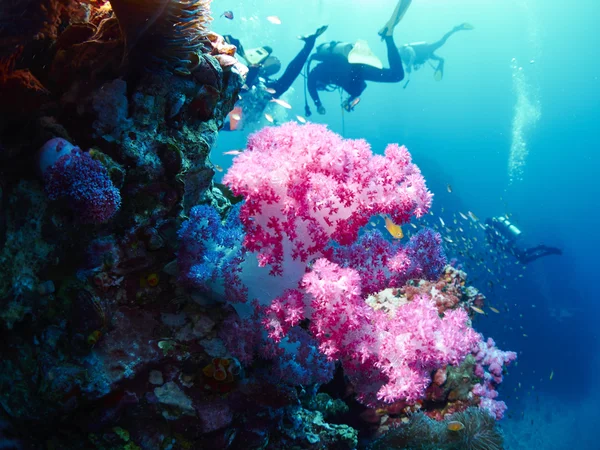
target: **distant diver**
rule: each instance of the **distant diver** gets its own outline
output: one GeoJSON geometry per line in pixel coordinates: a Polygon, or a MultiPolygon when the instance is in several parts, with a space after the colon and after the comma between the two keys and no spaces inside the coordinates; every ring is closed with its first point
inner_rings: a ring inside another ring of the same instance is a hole
{"type": "Polygon", "coordinates": [[[301,72],[313,49],[317,38],[327,30],[328,26],[322,26],[312,35],[299,37],[304,43],[304,47],[288,65],[281,77],[277,79],[270,78],[281,70],[281,62],[277,57],[272,55],[273,50],[270,46],[265,46],[248,50],[244,50],[243,46],[239,40],[229,35],[225,36],[225,41],[237,47],[237,55],[243,58],[247,63],[249,67],[245,82],[247,89],[242,91],[241,98],[234,110],[236,119],[229,121],[224,128],[225,132],[241,129],[242,125],[259,121],[266,106],[273,99],[277,99],[287,92],[301,72]]]}
{"type": "Polygon", "coordinates": [[[418,70],[423,65],[430,60],[436,61],[437,65],[434,69],[434,80],[441,81],[443,77],[445,60],[434,52],[444,45],[450,36],[459,31],[468,30],[472,30],[475,28],[470,24],[464,23],[455,27],[444,35],[441,39],[433,43],[421,42],[406,44],[400,47],[399,51],[407,73],[418,70]]]}
{"type": "Polygon", "coordinates": [[[372,81],[386,83],[396,83],[402,81],[404,77],[404,71],[399,51],[394,42],[393,37],[394,30],[406,12],[412,0],[399,0],[397,5],[389,21],[378,33],[386,43],[388,56],[389,68],[384,68],[380,59],[372,53],[366,41],[360,40],[353,44],[336,41],[320,45],[307,64],[305,92],[305,114],[310,117],[311,113],[306,96],[306,88],[316,107],[319,114],[324,115],[326,111],[321,102],[318,91],[333,91],[340,88],[350,96],[342,102],[342,107],[347,111],[352,111],[360,100],[360,96],[367,86],[365,81],[372,81]],[[311,69],[312,61],[319,61],[318,65],[311,69]]]}
{"type": "Polygon", "coordinates": [[[558,248],[541,245],[529,248],[524,248],[519,245],[519,239],[521,235],[521,231],[504,216],[494,217],[485,221],[486,235],[488,242],[498,250],[507,252],[515,256],[521,264],[527,264],[540,258],[551,255],[562,255],[562,251],[558,248]]]}

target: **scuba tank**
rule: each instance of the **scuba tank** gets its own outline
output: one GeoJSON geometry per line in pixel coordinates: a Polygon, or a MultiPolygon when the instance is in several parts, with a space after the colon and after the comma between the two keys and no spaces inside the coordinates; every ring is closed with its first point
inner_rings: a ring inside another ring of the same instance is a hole
{"type": "Polygon", "coordinates": [[[506,217],[502,216],[497,218],[498,223],[503,229],[502,234],[510,240],[515,240],[522,234],[521,230],[508,220],[506,217]]]}
{"type": "Polygon", "coordinates": [[[328,43],[321,44],[317,47],[315,52],[308,61],[315,60],[322,62],[335,58],[341,58],[347,61],[348,57],[354,46],[354,44],[337,41],[332,41],[328,43]]]}
{"type": "Polygon", "coordinates": [[[269,57],[273,51],[271,47],[267,46],[251,49],[245,51],[243,57],[250,65],[259,65],[265,61],[269,57]]]}

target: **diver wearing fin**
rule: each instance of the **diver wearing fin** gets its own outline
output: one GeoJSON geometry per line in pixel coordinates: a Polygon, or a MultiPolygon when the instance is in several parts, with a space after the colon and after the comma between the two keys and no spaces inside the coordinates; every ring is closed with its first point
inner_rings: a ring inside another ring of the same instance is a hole
{"type": "MultiPolygon", "coordinates": [[[[245,50],[240,41],[229,35],[224,37],[227,42],[237,47],[237,54],[247,62],[249,70],[245,81],[248,89],[241,94],[242,98],[237,107],[243,123],[255,122],[259,120],[264,109],[270,100],[279,98],[288,90],[301,72],[313,49],[317,38],[327,30],[328,26],[322,26],[312,35],[299,37],[304,41],[304,47],[287,66],[282,76],[277,79],[270,78],[282,69],[280,59],[272,55],[272,48],[268,46],[259,47],[255,49],[245,50]]],[[[242,128],[241,126],[232,126],[232,120],[222,130],[229,131],[242,128]]]]}
{"type": "MultiPolygon", "coordinates": [[[[382,39],[386,42],[389,68],[383,68],[383,64],[371,51],[365,41],[359,41],[354,44],[334,41],[319,46],[316,53],[312,56],[307,65],[306,87],[317,108],[319,114],[327,113],[321,102],[318,91],[332,91],[338,88],[342,89],[350,96],[343,102],[342,107],[347,111],[351,111],[360,100],[360,96],[367,86],[366,81],[389,83],[399,82],[405,77],[400,54],[393,40],[393,33],[396,26],[401,20],[412,0],[399,0],[395,10],[388,22],[379,33],[382,39]],[[311,61],[319,61],[318,65],[310,70],[311,61]]],[[[307,117],[311,114],[307,101],[305,101],[305,108],[307,117]]]]}
{"type": "Polygon", "coordinates": [[[488,242],[499,250],[513,254],[521,264],[527,264],[539,258],[551,255],[561,255],[562,251],[557,248],[544,245],[528,248],[522,248],[517,241],[522,232],[504,216],[500,216],[485,220],[485,229],[488,242]]]}
{"type": "Polygon", "coordinates": [[[399,48],[400,55],[405,66],[406,72],[410,74],[413,70],[418,70],[424,64],[430,60],[436,61],[439,64],[435,67],[434,78],[436,81],[440,81],[443,77],[445,59],[435,54],[435,51],[444,45],[450,36],[459,31],[466,30],[474,30],[473,26],[467,23],[464,23],[455,27],[444,35],[441,39],[433,43],[421,42],[406,44],[399,48]]]}

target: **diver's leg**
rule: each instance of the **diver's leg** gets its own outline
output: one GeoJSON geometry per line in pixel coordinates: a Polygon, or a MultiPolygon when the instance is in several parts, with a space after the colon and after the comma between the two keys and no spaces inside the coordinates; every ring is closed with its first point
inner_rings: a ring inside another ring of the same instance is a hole
{"type": "Polygon", "coordinates": [[[395,44],[392,36],[386,36],[385,38],[387,49],[389,68],[387,69],[379,69],[375,67],[367,66],[366,65],[362,66],[361,73],[365,81],[372,81],[393,83],[401,81],[404,77],[404,71],[400,55],[398,49],[395,44]]]}
{"type": "Polygon", "coordinates": [[[523,264],[528,264],[542,257],[547,256],[551,254],[557,254],[553,251],[549,251],[550,249],[542,245],[539,246],[522,250],[518,258],[519,262],[523,264]]]}
{"type": "Polygon", "coordinates": [[[560,249],[543,245],[539,245],[539,246],[526,250],[527,255],[528,259],[528,262],[530,262],[543,257],[553,255],[562,255],[562,251],[560,249]]]}
{"type": "Polygon", "coordinates": [[[318,29],[316,33],[310,36],[301,38],[305,41],[304,47],[288,65],[283,74],[279,79],[270,81],[267,82],[267,86],[275,90],[274,98],[277,98],[284,94],[291,86],[302,70],[308,58],[314,47],[317,37],[321,35],[326,29],[326,26],[318,29]]]}
{"type": "Polygon", "coordinates": [[[435,42],[428,45],[428,49],[432,54],[436,50],[443,46],[449,38],[451,36],[455,33],[459,31],[466,30],[470,30],[474,28],[467,23],[463,23],[463,24],[456,26],[451,30],[445,34],[442,38],[435,42]]]}
{"type": "Polygon", "coordinates": [[[524,265],[531,261],[530,260],[529,250],[525,249],[522,249],[515,246],[509,246],[508,250],[520,263],[524,265]]]}
{"type": "Polygon", "coordinates": [[[456,28],[455,28],[445,34],[442,38],[437,41],[433,43],[429,44],[429,49],[431,53],[443,46],[451,35],[452,35],[458,31],[456,28]]]}

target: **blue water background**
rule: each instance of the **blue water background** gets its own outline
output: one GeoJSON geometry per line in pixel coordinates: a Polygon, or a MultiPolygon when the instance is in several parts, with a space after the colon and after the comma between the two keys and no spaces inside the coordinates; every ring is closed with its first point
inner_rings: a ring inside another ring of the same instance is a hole
{"type": "MultiPolygon", "coordinates": [[[[365,138],[379,154],[390,141],[407,145],[435,195],[433,212],[450,223],[454,213],[472,211],[480,218],[506,213],[524,232],[524,239],[531,244],[545,243],[563,248],[562,257],[548,257],[523,268],[495,267],[489,259],[477,269],[492,275],[478,277],[479,287],[502,312],[477,318],[476,329],[495,338],[500,348],[518,351],[519,363],[511,368],[499,392],[510,408],[502,424],[510,449],[598,449],[600,445],[595,439],[600,393],[598,386],[599,361],[598,340],[599,300],[598,292],[600,208],[600,137],[599,32],[600,2],[589,0],[566,2],[535,0],[415,0],[395,34],[396,44],[436,40],[455,25],[469,21],[476,29],[455,34],[437,53],[446,59],[444,79],[437,83],[428,65],[411,75],[409,86],[370,83],[354,113],[342,115],[338,93],[321,94],[328,115],[310,118],[349,138],[365,138]],[[529,151],[521,178],[510,183],[508,165],[520,94],[539,105],[540,119],[522,132],[529,151]],[[523,81],[520,92],[513,79],[516,75],[523,81]],[[500,278],[505,287],[487,284],[500,278]]],[[[270,45],[285,65],[303,47],[295,36],[309,33],[324,23],[330,28],[318,42],[367,40],[375,53],[386,62],[385,46],[376,34],[395,6],[395,0],[241,0],[213,2],[214,31],[239,37],[247,48],[270,45]],[[234,11],[234,21],[217,17],[226,10],[234,11]],[[282,25],[274,25],[265,18],[272,15],[280,17],[282,25]]],[[[244,148],[249,129],[236,133],[222,133],[210,159],[226,170],[232,161],[223,151],[244,148]]],[[[303,83],[300,77],[285,99],[294,106],[288,118],[304,114],[303,83]]],[[[472,237],[479,236],[481,255],[487,251],[476,228],[469,228],[472,237]]]]}

